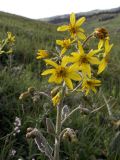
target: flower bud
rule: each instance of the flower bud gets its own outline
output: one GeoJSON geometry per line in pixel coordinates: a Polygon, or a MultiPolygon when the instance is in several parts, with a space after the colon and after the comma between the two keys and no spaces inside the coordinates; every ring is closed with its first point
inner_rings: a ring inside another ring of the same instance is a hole
{"type": "Polygon", "coordinates": [[[60,102],[61,97],[61,93],[59,92],[52,98],[53,106],[57,106],[60,102]]]}
{"type": "Polygon", "coordinates": [[[51,96],[54,97],[57,93],[58,92],[60,87],[58,86],[54,88],[51,92],[51,96]]]}
{"type": "Polygon", "coordinates": [[[78,141],[76,134],[74,130],[70,128],[66,128],[66,132],[63,134],[63,138],[65,141],[65,139],[73,143],[79,142],[78,141]]]}

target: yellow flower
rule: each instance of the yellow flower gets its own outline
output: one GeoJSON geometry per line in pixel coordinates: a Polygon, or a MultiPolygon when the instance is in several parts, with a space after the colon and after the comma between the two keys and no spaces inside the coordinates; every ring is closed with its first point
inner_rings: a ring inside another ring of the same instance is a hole
{"type": "Polygon", "coordinates": [[[9,43],[13,44],[15,41],[15,36],[13,36],[11,32],[7,32],[7,36],[9,36],[7,38],[9,43]]]}
{"type": "Polygon", "coordinates": [[[51,60],[46,59],[45,61],[47,65],[48,64],[54,67],[55,68],[45,70],[42,74],[43,75],[45,75],[52,74],[49,79],[48,82],[50,83],[54,83],[52,82],[59,84],[61,84],[64,80],[65,84],[69,87],[67,88],[73,89],[73,85],[71,80],[79,81],[81,80],[81,76],[79,75],[77,71],[78,71],[78,67],[73,66],[75,65],[67,66],[66,67],[67,63],[67,56],[63,57],[61,64],[58,65],[58,64],[51,60]]]}
{"type": "Polygon", "coordinates": [[[52,98],[53,106],[57,106],[60,102],[61,97],[61,93],[59,92],[52,98]]]}
{"type": "Polygon", "coordinates": [[[61,52],[61,55],[65,53],[70,46],[72,42],[70,39],[66,39],[64,40],[56,40],[56,44],[61,46],[63,48],[61,52]]]}
{"type": "Polygon", "coordinates": [[[110,45],[109,43],[109,39],[105,41],[105,51],[103,55],[103,58],[100,62],[98,69],[98,73],[96,74],[99,74],[104,71],[104,70],[106,67],[108,63],[109,58],[109,54],[113,46],[113,44],[110,45]]]}
{"type": "Polygon", "coordinates": [[[38,50],[37,56],[36,59],[38,59],[47,58],[48,56],[48,52],[45,50],[38,50]]]}
{"type": "Polygon", "coordinates": [[[78,45],[78,50],[79,48],[78,52],[75,52],[71,53],[72,57],[70,59],[69,57],[69,62],[75,63],[73,64],[79,66],[79,70],[82,70],[83,75],[88,75],[90,79],[91,75],[91,68],[90,64],[98,64],[100,63],[97,57],[94,56],[95,54],[99,52],[99,50],[92,50],[87,54],[85,53],[81,44],[79,42],[78,45]]]}
{"type": "Polygon", "coordinates": [[[87,39],[86,38],[86,36],[84,34],[84,30],[81,28],[80,27],[84,22],[86,20],[85,17],[83,17],[79,19],[76,21],[76,18],[74,13],[71,13],[70,17],[70,21],[69,25],[64,25],[57,28],[57,31],[69,31],[71,35],[72,38],[76,38],[77,37],[83,40],[87,39]]]}
{"type": "Polygon", "coordinates": [[[96,92],[96,88],[94,87],[97,87],[101,85],[101,81],[100,80],[92,79],[84,79],[82,85],[82,91],[86,91],[85,92],[87,96],[91,89],[95,94],[96,92]]]}

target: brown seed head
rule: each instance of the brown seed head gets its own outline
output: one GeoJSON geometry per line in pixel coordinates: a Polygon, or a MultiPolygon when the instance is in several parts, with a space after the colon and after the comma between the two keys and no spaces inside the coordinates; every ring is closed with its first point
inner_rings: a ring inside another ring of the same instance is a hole
{"type": "Polygon", "coordinates": [[[96,28],[94,32],[94,36],[100,39],[104,39],[108,37],[109,36],[108,31],[104,28],[96,28]]]}
{"type": "Polygon", "coordinates": [[[35,89],[34,87],[29,87],[28,90],[29,93],[32,94],[34,93],[35,89]]]}
{"type": "Polygon", "coordinates": [[[28,96],[29,98],[29,92],[25,92],[21,93],[21,95],[19,96],[19,100],[23,100],[27,98],[28,96]]]}

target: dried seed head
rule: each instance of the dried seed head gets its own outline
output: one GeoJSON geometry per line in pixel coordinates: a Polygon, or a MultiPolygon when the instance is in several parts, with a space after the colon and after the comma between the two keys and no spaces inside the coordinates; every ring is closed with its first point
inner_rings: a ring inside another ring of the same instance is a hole
{"type": "Polygon", "coordinates": [[[30,127],[28,128],[27,129],[26,138],[35,138],[36,136],[36,132],[34,131],[35,129],[30,127]]]}
{"type": "Polygon", "coordinates": [[[30,132],[34,129],[30,127],[28,129],[27,127],[27,132],[30,132]]]}
{"type": "Polygon", "coordinates": [[[76,134],[74,130],[70,128],[66,128],[66,131],[63,135],[63,139],[65,139],[73,143],[75,142],[79,142],[78,141],[76,134]]]}
{"type": "Polygon", "coordinates": [[[99,39],[104,39],[108,37],[109,36],[108,31],[104,28],[96,28],[94,32],[94,36],[99,39]]]}
{"type": "Polygon", "coordinates": [[[34,93],[35,89],[34,87],[29,87],[28,90],[29,93],[32,94],[34,93]]]}
{"type": "Polygon", "coordinates": [[[33,138],[33,140],[36,136],[34,134],[28,133],[26,134],[26,138],[30,139],[28,138],[33,138]]]}
{"type": "Polygon", "coordinates": [[[29,92],[27,91],[20,94],[22,95],[19,96],[19,100],[23,100],[29,97],[29,92]]]}

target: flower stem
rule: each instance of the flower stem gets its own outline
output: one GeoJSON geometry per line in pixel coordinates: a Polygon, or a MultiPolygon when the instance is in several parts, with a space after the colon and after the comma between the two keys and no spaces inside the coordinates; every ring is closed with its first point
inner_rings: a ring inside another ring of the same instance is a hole
{"type": "Polygon", "coordinates": [[[59,137],[61,130],[61,113],[62,107],[58,105],[57,107],[57,111],[56,124],[56,132],[55,143],[54,156],[54,160],[59,160],[59,156],[60,146],[60,137],[59,137]]]}
{"type": "Polygon", "coordinates": [[[55,141],[54,156],[54,160],[59,160],[60,145],[60,141],[61,127],[61,114],[62,110],[63,102],[65,91],[65,86],[63,85],[61,96],[61,100],[58,106],[57,105],[57,109],[56,124],[56,134],[55,141]]]}
{"type": "Polygon", "coordinates": [[[84,47],[89,39],[93,37],[93,33],[89,35],[83,43],[82,46],[84,47]]]}

